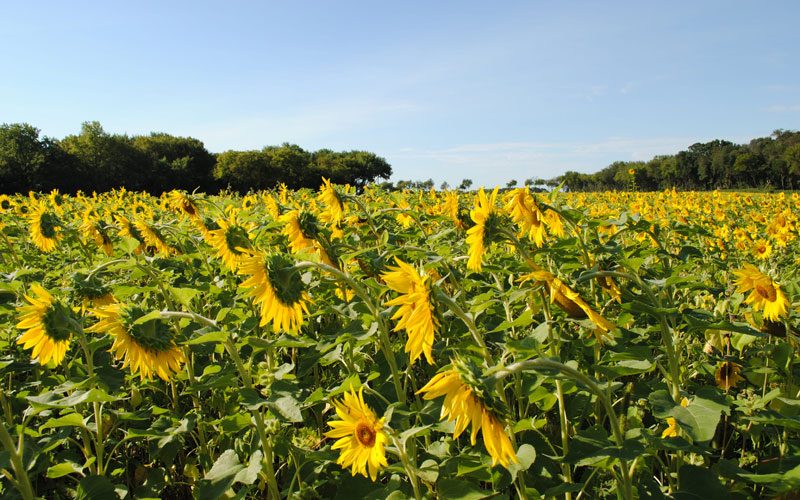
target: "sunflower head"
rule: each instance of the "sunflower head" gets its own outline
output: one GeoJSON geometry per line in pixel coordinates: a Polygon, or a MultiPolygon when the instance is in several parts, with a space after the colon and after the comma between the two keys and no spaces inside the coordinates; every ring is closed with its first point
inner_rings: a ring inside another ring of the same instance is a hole
{"type": "Polygon", "coordinates": [[[341,450],[337,463],[346,468],[350,468],[352,476],[358,473],[375,481],[380,470],[388,465],[384,448],[389,439],[384,430],[384,418],[378,418],[373,411],[365,402],[363,396],[363,387],[357,393],[352,390],[346,393],[342,401],[334,401],[333,405],[340,420],[333,420],[329,422],[331,430],[325,433],[326,437],[337,439],[331,448],[335,450],[341,450]]]}
{"type": "Polygon", "coordinates": [[[199,210],[193,198],[181,191],[173,190],[168,194],[168,200],[171,208],[176,212],[181,213],[193,218],[199,217],[199,210]]]}
{"type": "Polygon", "coordinates": [[[96,275],[91,275],[81,272],[75,272],[70,278],[71,288],[75,296],[87,304],[100,305],[108,304],[112,301],[111,288],[107,285],[96,275]]]}
{"type": "Polygon", "coordinates": [[[300,211],[297,217],[297,221],[300,229],[307,238],[314,239],[319,233],[319,226],[317,218],[313,213],[305,211],[300,211]]]}
{"type": "Polygon", "coordinates": [[[16,341],[26,349],[32,349],[32,357],[42,364],[46,364],[52,360],[56,364],[60,363],[64,358],[71,336],[74,321],[70,308],[55,298],[39,284],[35,284],[31,286],[32,294],[24,296],[29,304],[17,308],[20,315],[20,320],[16,327],[27,331],[16,341]]]}
{"type": "Polygon", "coordinates": [[[34,244],[43,252],[51,252],[55,250],[57,241],[61,238],[62,224],[56,214],[48,210],[47,205],[39,202],[34,202],[35,204],[29,215],[31,237],[34,244]]]}
{"type": "Polygon", "coordinates": [[[285,304],[290,305],[297,303],[302,299],[305,293],[305,286],[297,272],[294,268],[294,261],[289,257],[283,254],[278,253],[270,255],[265,258],[264,265],[267,271],[267,277],[275,292],[276,297],[285,304]]]}
{"type": "Polygon", "coordinates": [[[742,366],[737,363],[729,361],[725,361],[720,364],[716,372],[715,377],[718,387],[726,391],[738,384],[743,378],[740,374],[742,366]]]}
{"type": "Polygon", "coordinates": [[[511,415],[508,408],[499,398],[494,395],[494,390],[483,382],[482,374],[476,363],[470,358],[462,356],[454,356],[451,361],[453,369],[458,376],[462,383],[471,389],[472,393],[480,402],[483,406],[502,419],[509,419],[511,415]]]}
{"type": "Polygon", "coordinates": [[[120,319],[121,323],[127,332],[136,342],[142,348],[157,352],[165,351],[170,349],[174,346],[173,331],[163,319],[156,318],[140,321],[149,313],[137,305],[129,305],[121,308],[120,315],[120,319]]]}

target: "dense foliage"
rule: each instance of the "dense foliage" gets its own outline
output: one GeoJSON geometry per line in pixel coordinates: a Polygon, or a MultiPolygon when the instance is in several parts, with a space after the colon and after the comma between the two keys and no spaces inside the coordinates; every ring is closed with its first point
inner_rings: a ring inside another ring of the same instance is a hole
{"type": "Polygon", "coordinates": [[[335,152],[325,149],[310,153],[295,145],[269,146],[257,151],[229,151],[216,155],[209,152],[200,140],[189,137],[178,137],[163,133],[135,136],[107,133],[98,122],[83,123],[81,133],[58,140],[40,136],[39,130],[28,124],[0,124],[0,193],[25,193],[29,191],[57,189],[64,193],[87,192],[104,192],[118,187],[157,194],[174,189],[209,192],[230,188],[243,193],[252,190],[275,188],[282,183],[292,188],[317,187],[324,176],[338,183],[361,186],[379,179],[386,179],[392,174],[391,165],[373,153],[362,151],[335,152]]]}
{"type": "Polygon", "coordinates": [[[800,357],[797,352],[799,195],[723,193],[532,193],[527,189],[473,193],[424,191],[388,193],[368,185],[362,193],[326,182],[319,191],[282,189],[239,196],[194,196],[178,191],[157,197],[122,189],[95,196],[52,193],[0,198],[0,496],[7,498],[322,498],[757,498],[783,494],[800,488],[800,357]]]}
{"type": "Polygon", "coordinates": [[[756,188],[800,189],[800,132],[776,130],[771,137],[753,139],[750,143],[741,145],[722,140],[694,144],[686,150],[673,155],[658,156],[649,161],[617,162],[594,174],[586,174],[570,171],[555,180],[562,183],[571,191],[592,191],[638,189],[652,191],[675,187],[679,189],[698,190],[756,188]]]}

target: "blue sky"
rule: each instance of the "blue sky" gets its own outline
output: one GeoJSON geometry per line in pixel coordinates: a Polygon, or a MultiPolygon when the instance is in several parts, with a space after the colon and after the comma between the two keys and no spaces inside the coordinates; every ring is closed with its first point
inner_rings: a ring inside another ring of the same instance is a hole
{"type": "Polygon", "coordinates": [[[613,2],[324,1],[263,2],[5,2],[0,20],[0,122],[29,122],[54,138],[77,132],[82,121],[99,120],[109,132],[136,134],[160,131],[200,138],[211,151],[258,148],[287,141],[309,149],[367,149],[385,157],[393,165],[395,179],[429,179],[457,184],[464,177],[486,186],[534,177],[550,178],[568,170],[593,172],[616,160],[637,160],[678,151],[695,142],[719,138],[742,143],[780,128],[800,129],[799,1],[613,2]]]}

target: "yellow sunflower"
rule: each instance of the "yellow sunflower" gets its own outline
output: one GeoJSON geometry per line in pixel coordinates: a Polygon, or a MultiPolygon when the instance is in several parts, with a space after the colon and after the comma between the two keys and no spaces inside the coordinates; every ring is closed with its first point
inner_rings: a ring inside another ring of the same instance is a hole
{"type": "Polygon", "coordinates": [[[410,364],[414,364],[423,352],[428,363],[433,365],[432,348],[435,330],[438,324],[430,298],[430,292],[427,285],[429,275],[420,275],[414,267],[396,258],[398,266],[389,268],[389,272],[382,274],[382,278],[389,288],[403,295],[387,302],[386,306],[399,306],[392,319],[399,319],[395,331],[405,329],[408,335],[405,351],[410,354],[410,364]]]}
{"type": "Polygon", "coordinates": [[[113,253],[113,247],[112,242],[104,226],[101,222],[89,214],[84,217],[80,230],[86,240],[93,240],[99,249],[101,249],[107,256],[111,256],[113,253]]]}
{"type": "Polygon", "coordinates": [[[324,247],[315,239],[319,233],[319,229],[316,218],[312,213],[298,210],[292,210],[280,216],[279,220],[285,224],[281,232],[288,238],[290,250],[293,254],[302,253],[306,253],[317,254],[322,262],[333,267],[338,267],[335,262],[331,259],[324,247]]]}
{"type": "Polygon", "coordinates": [[[171,190],[168,196],[169,206],[176,212],[184,214],[193,219],[200,217],[199,210],[193,198],[181,191],[177,190],[171,190]]]}
{"type": "Polygon", "coordinates": [[[28,216],[31,238],[36,247],[42,251],[48,253],[54,251],[57,243],[62,237],[61,233],[62,229],[61,222],[55,214],[49,211],[46,203],[34,201],[28,216]]]}
{"type": "Polygon", "coordinates": [[[122,215],[115,215],[115,219],[119,227],[119,236],[134,239],[140,244],[134,249],[134,253],[139,254],[146,249],[147,244],[143,236],[128,218],[122,215]]]}
{"type": "Polygon", "coordinates": [[[753,254],[756,259],[761,260],[765,260],[769,258],[772,253],[772,246],[768,240],[764,239],[759,239],[754,242],[753,250],[753,254]]]}
{"type": "Polygon", "coordinates": [[[26,349],[32,349],[32,358],[44,366],[52,360],[54,364],[59,364],[64,358],[71,339],[71,316],[69,308],[59,301],[54,299],[50,293],[38,284],[32,284],[31,289],[32,295],[24,295],[29,305],[20,306],[17,310],[21,315],[17,328],[28,330],[18,338],[17,344],[21,344],[26,349]]]}
{"type": "Polygon", "coordinates": [[[150,250],[154,249],[159,253],[166,256],[173,254],[178,253],[176,249],[170,246],[165,240],[163,236],[156,227],[148,223],[142,218],[136,218],[133,223],[133,225],[138,231],[149,249],[150,250]]]}
{"type": "Polygon", "coordinates": [[[0,213],[8,212],[12,211],[14,207],[14,203],[12,199],[8,195],[4,194],[0,194],[0,213]]]}
{"type": "Polygon", "coordinates": [[[300,276],[292,269],[293,263],[288,257],[280,254],[274,254],[269,256],[255,255],[244,258],[241,262],[239,268],[239,274],[248,275],[247,279],[240,286],[251,289],[247,294],[254,299],[254,304],[260,307],[260,327],[272,323],[273,332],[283,331],[295,335],[299,333],[304,321],[303,315],[308,313],[307,304],[310,300],[300,276]]]}
{"type": "Polygon", "coordinates": [[[340,196],[331,184],[330,180],[323,177],[323,184],[320,188],[320,192],[316,199],[327,207],[324,213],[326,219],[331,226],[339,226],[344,218],[344,205],[340,196]]]}
{"type": "Polygon", "coordinates": [[[506,211],[510,214],[513,221],[519,228],[519,237],[526,236],[535,243],[537,247],[542,247],[546,233],[543,219],[543,215],[530,192],[528,187],[515,189],[511,194],[506,205],[506,211]]]}
{"type": "Polygon", "coordinates": [[[471,445],[475,445],[478,433],[482,430],[483,442],[492,459],[493,466],[499,463],[508,469],[510,464],[518,462],[512,443],[506,432],[503,424],[475,393],[471,387],[463,381],[456,367],[435,375],[417,394],[424,394],[423,399],[430,400],[445,395],[441,413],[441,420],[455,421],[454,439],[458,438],[471,422],[471,445]]]}
{"type": "Polygon", "coordinates": [[[344,468],[350,468],[353,476],[358,472],[367,478],[367,472],[373,481],[377,480],[378,472],[383,468],[388,466],[385,453],[385,446],[389,439],[383,430],[384,424],[384,418],[378,419],[375,414],[364,401],[362,388],[357,394],[353,391],[345,393],[343,401],[333,403],[340,420],[329,421],[329,426],[333,429],[325,433],[326,437],[337,439],[331,448],[335,450],[341,450],[337,463],[344,468]]]}
{"type": "Polygon", "coordinates": [[[118,361],[124,359],[123,368],[129,367],[134,375],[138,374],[142,380],[150,379],[155,375],[166,381],[179,371],[186,360],[182,351],[175,343],[172,330],[167,323],[158,318],[138,323],[136,322],[147,313],[138,306],[123,305],[118,303],[98,307],[92,311],[100,320],[86,331],[97,333],[107,333],[115,337],[110,350],[118,361]]]}
{"type": "Polygon", "coordinates": [[[742,366],[737,363],[729,361],[726,361],[721,363],[716,372],[715,379],[718,387],[726,391],[738,384],[743,378],[740,374],[742,366]]]}
{"type": "Polygon", "coordinates": [[[208,232],[208,243],[217,251],[217,255],[230,270],[235,272],[242,258],[251,254],[250,250],[251,246],[246,229],[238,224],[234,217],[229,220],[221,220],[218,222],[219,228],[208,232]]]}
{"type": "Polygon", "coordinates": [[[496,222],[495,204],[499,188],[495,188],[488,198],[483,188],[481,188],[478,193],[475,206],[469,214],[475,225],[468,230],[466,241],[469,246],[469,257],[467,265],[468,270],[479,271],[482,269],[482,259],[488,245],[491,241],[493,227],[496,222]]]}
{"type": "Polygon", "coordinates": [[[550,295],[550,303],[556,303],[569,317],[577,319],[589,318],[595,324],[594,335],[601,344],[613,337],[610,333],[617,327],[597,312],[587,303],[582,299],[580,295],[551,273],[543,270],[537,270],[523,277],[523,281],[531,279],[543,284],[550,295]]]}
{"type": "Polygon", "coordinates": [[[777,321],[782,317],[786,316],[789,303],[781,287],[768,276],[760,272],[758,268],[750,264],[745,264],[743,269],[733,272],[737,277],[736,283],[738,292],[743,293],[751,292],[746,299],[746,303],[751,304],[754,310],[763,310],[763,314],[766,319],[772,321],[777,321]]]}

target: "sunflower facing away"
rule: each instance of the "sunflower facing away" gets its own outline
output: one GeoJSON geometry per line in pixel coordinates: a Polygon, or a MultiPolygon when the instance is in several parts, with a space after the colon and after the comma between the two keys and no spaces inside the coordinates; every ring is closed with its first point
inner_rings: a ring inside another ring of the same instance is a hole
{"type": "Polygon", "coordinates": [[[298,334],[304,322],[303,315],[308,313],[307,304],[310,300],[300,276],[292,269],[293,263],[291,259],[281,254],[274,254],[269,256],[255,255],[244,258],[239,266],[239,274],[250,275],[240,286],[251,289],[247,294],[254,299],[254,304],[260,307],[260,327],[272,323],[273,332],[277,333],[281,330],[294,335],[298,334]]]}
{"type": "Polygon", "coordinates": [[[396,258],[398,266],[389,268],[389,272],[383,274],[382,278],[389,288],[403,295],[387,302],[386,306],[399,306],[392,319],[400,319],[394,330],[405,330],[409,336],[404,350],[410,354],[410,365],[414,363],[423,352],[428,363],[433,365],[432,348],[437,321],[434,312],[434,308],[430,300],[430,292],[427,285],[428,275],[420,275],[414,267],[396,258]]]}
{"type": "Polygon", "coordinates": [[[377,478],[378,472],[383,468],[388,466],[384,448],[389,439],[383,430],[384,418],[378,419],[375,414],[364,402],[362,387],[357,394],[353,391],[345,393],[343,401],[333,403],[337,414],[341,420],[335,420],[328,422],[332,430],[325,433],[326,437],[337,439],[331,448],[335,450],[341,450],[337,463],[344,468],[350,468],[353,476],[358,472],[367,478],[367,472],[374,482],[377,478]]]}
{"type": "Polygon", "coordinates": [[[743,378],[740,374],[742,366],[737,363],[729,361],[722,362],[716,371],[715,378],[718,387],[726,391],[738,384],[743,378]]]}
{"type": "Polygon", "coordinates": [[[495,188],[488,198],[482,187],[478,193],[475,206],[469,214],[475,225],[468,230],[466,241],[469,247],[469,257],[467,265],[468,270],[479,271],[482,269],[482,259],[488,245],[491,241],[492,234],[496,221],[497,215],[495,211],[495,204],[499,188],[495,188]]]}
{"type": "Polygon", "coordinates": [[[245,228],[237,224],[236,220],[233,218],[230,220],[220,220],[218,224],[220,228],[208,231],[208,243],[217,251],[217,255],[230,270],[235,272],[239,264],[244,257],[250,254],[251,245],[245,228]]]}
{"type": "Polygon", "coordinates": [[[112,242],[104,226],[101,222],[91,215],[85,215],[82,223],[80,229],[86,240],[92,240],[100,250],[101,249],[107,256],[113,255],[113,247],[112,242]]]}
{"type": "Polygon", "coordinates": [[[441,413],[441,420],[455,421],[455,426],[453,438],[457,439],[470,423],[472,424],[470,440],[472,445],[475,445],[478,432],[482,431],[484,445],[492,458],[493,466],[499,463],[508,468],[510,464],[518,462],[512,443],[506,432],[503,424],[476,394],[470,385],[464,382],[456,367],[435,375],[417,394],[424,394],[423,399],[430,400],[445,395],[441,413]]]}
{"type": "Polygon", "coordinates": [[[108,333],[115,338],[110,350],[118,361],[124,359],[123,368],[130,367],[132,373],[139,375],[142,380],[151,379],[154,374],[166,381],[179,371],[186,360],[182,351],[175,343],[173,332],[167,323],[160,319],[153,319],[137,324],[137,320],[146,314],[144,310],[137,306],[131,306],[115,303],[97,308],[91,311],[99,318],[98,322],[86,331],[97,333],[108,333]]]}
{"type": "Polygon", "coordinates": [[[550,295],[550,303],[556,303],[569,317],[577,319],[588,318],[595,324],[594,335],[601,344],[612,337],[610,333],[617,327],[596,311],[577,293],[550,272],[542,270],[537,270],[525,276],[523,280],[532,279],[543,284],[550,295]]]}
{"type": "Polygon", "coordinates": [[[325,219],[333,226],[339,226],[344,218],[344,206],[340,196],[331,183],[330,180],[323,177],[323,184],[320,188],[320,192],[316,199],[327,207],[324,213],[325,219]]]}
{"type": "Polygon", "coordinates": [[[61,232],[62,228],[61,223],[56,215],[48,210],[47,204],[41,202],[34,202],[34,205],[28,217],[30,225],[30,232],[32,240],[36,247],[42,251],[48,253],[54,251],[57,243],[61,238],[61,232]]]}
{"type": "Polygon", "coordinates": [[[70,317],[69,307],[54,299],[50,293],[38,284],[32,284],[31,289],[32,295],[24,295],[29,305],[20,306],[17,310],[21,315],[17,327],[27,331],[17,339],[17,344],[21,344],[26,349],[32,349],[31,357],[43,365],[52,361],[58,365],[63,359],[69,346],[71,336],[70,317]]]}
{"type": "Polygon", "coordinates": [[[168,198],[170,207],[175,211],[186,215],[193,219],[200,218],[199,210],[194,200],[190,196],[183,192],[178,190],[173,190],[169,193],[168,198]]]}
{"type": "Polygon", "coordinates": [[[154,249],[159,253],[168,256],[172,254],[178,253],[176,249],[170,246],[165,240],[163,236],[156,227],[147,223],[142,217],[138,217],[134,220],[133,225],[145,241],[147,247],[154,249]]]}
{"type": "Polygon", "coordinates": [[[788,300],[778,284],[773,281],[770,277],[760,272],[758,268],[750,264],[745,264],[743,269],[733,272],[737,277],[736,283],[738,292],[743,293],[751,292],[746,299],[746,303],[751,304],[754,310],[763,310],[763,315],[767,320],[776,321],[787,315],[788,300]]]}
{"type": "Polygon", "coordinates": [[[528,187],[515,189],[511,194],[506,205],[506,209],[514,222],[519,228],[519,237],[526,236],[535,243],[537,247],[542,247],[546,233],[543,215],[530,192],[528,187]]]}

